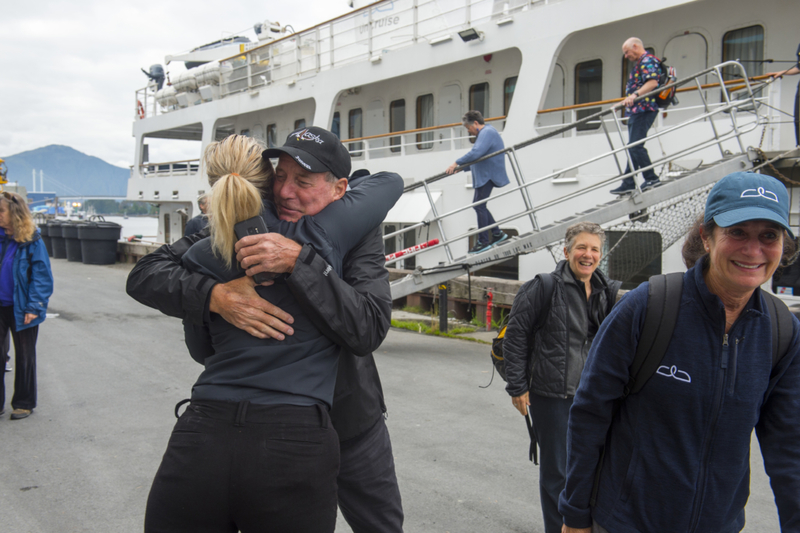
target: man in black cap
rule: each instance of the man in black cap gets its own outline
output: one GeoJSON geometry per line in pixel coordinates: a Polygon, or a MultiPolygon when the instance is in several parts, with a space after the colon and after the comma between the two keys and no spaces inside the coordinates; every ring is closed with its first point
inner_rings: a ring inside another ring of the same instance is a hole
{"type": "MultiPolygon", "coordinates": [[[[340,439],[339,505],[343,515],[355,533],[402,531],[403,515],[388,431],[384,422],[385,407],[380,381],[372,354],[383,341],[390,325],[391,301],[381,230],[379,226],[344,256],[342,278],[338,277],[309,244],[304,246],[273,233],[246,237],[237,243],[237,258],[250,276],[263,271],[286,273],[286,281],[305,313],[314,318],[319,329],[343,348],[340,356],[334,400],[330,415],[340,439]]],[[[199,326],[208,320],[209,311],[219,313],[225,320],[257,337],[282,339],[292,333],[290,316],[257,295],[251,278],[247,276],[222,285],[200,274],[192,274],[180,266],[180,258],[191,245],[202,237],[202,233],[163,247],[140,260],[129,275],[127,289],[129,294],[140,302],[199,326]]],[[[283,147],[264,151],[264,157],[278,157],[274,200],[281,219],[295,221],[302,216],[315,214],[329,203],[332,192],[350,173],[350,156],[337,137],[322,128],[311,127],[292,132],[283,147]]]]}

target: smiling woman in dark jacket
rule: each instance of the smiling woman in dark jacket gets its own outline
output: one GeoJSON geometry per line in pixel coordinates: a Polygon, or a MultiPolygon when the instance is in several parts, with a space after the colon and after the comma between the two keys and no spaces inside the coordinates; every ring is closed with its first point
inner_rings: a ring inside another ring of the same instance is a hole
{"type": "Polygon", "coordinates": [[[514,300],[503,345],[508,385],[506,390],[512,397],[513,404],[523,415],[527,414],[528,405],[541,452],[540,493],[546,533],[558,533],[563,522],[557,507],[559,495],[564,486],[566,473],[566,437],[569,412],[592,340],[614,302],[620,283],[608,280],[598,269],[605,235],[599,224],[581,222],[568,227],[565,240],[565,257],[552,273],[539,275],[522,286],[514,300]]]}
{"type": "Polygon", "coordinates": [[[641,337],[649,287],[646,282],[623,298],[600,329],[591,350],[570,415],[568,477],[559,507],[564,517],[564,532],[668,533],[673,532],[734,533],[745,527],[744,507],[748,499],[751,435],[755,428],[779,512],[782,532],[800,532],[800,323],[794,316],[789,350],[773,368],[771,319],[760,285],[770,280],[781,261],[792,254],[785,247],[791,231],[788,221],[789,198],[785,186],[769,176],[740,172],[722,178],[708,194],[704,219],[687,238],[683,257],[690,269],[685,273],[678,319],[660,366],[639,393],[631,394],[615,409],[630,378],[629,369],[641,337]],[[590,505],[596,468],[604,445],[605,453],[594,506],[590,505]]]}

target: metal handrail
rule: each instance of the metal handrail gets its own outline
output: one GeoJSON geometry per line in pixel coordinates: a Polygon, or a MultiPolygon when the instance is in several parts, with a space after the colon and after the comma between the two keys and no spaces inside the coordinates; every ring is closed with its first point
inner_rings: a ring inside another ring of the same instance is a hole
{"type": "MultiPolygon", "coordinates": [[[[751,124],[743,128],[736,123],[735,110],[752,106],[756,110],[756,98],[743,66],[734,60],[710,68],[688,77],[656,89],[636,99],[638,101],[671,87],[679,87],[693,82],[701,88],[700,78],[711,73],[722,79],[722,69],[729,66],[740,69],[745,75],[738,83],[744,82],[744,86],[747,90],[747,98],[731,100],[727,84],[723,84],[726,102],[711,111],[704,98],[704,113],[674,126],[655,133],[637,142],[614,148],[609,151],[534,180],[527,181],[520,175],[522,183],[484,200],[463,206],[442,214],[436,214],[432,219],[420,222],[384,236],[384,240],[429,225],[433,222],[439,224],[442,219],[514,193],[521,193],[526,204],[526,210],[508,216],[492,225],[470,231],[449,239],[443,238],[439,244],[403,256],[386,263],[390,264],[446,246],[450,257],[449,246],[455,242],[525,216],[535,217],[537,212],[573,199],[621,178],[631,177],[640,172],[651,169],[677,158],[718,145],[724,157],[723,143],[735,138],[744,152],[741,136],[752,131],[762,123],[759,117],[751,124]],[[665,136],[693,124],[707,121],[712,125],[713,137],[655,161],[648,167],[613,176],[576,191],[534,207],[528,207],[525,195],[530,187],[561,174],[618,154],[649,140],[665,136]],[[729,113],[732,121],[732,130],[720,136],[714,123],[714,117],[723,113],[729,113]]],[[[605,125],[605,116],[610,115],[622,140],[622,124],[616,114],[616,105],[542,135],[485,156],[456,168],[460,169],[502,154],[512,159],[519,150],[576,128],[582,124],[599,119],[605,125]]],[[[444,172],[405,187],[404,193],[422,187],[428,188],[430,184],[450,176],[444,172]]],[[[637,192],[641,192],[638,185],[637,192]]]]}

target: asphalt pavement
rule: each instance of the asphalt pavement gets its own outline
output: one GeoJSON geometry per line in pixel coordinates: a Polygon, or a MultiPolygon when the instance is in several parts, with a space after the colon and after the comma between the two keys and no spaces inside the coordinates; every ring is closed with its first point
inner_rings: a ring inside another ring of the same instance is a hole
{"type": "MultiPolygon", "coordinates": [[[[56,284],[49,311],[52,316],[40,327],[38,346],[39,406],[28,420],[10,421],[8,400],[0,425],[0,532],[18,533],[141,532],[147,494],[175,421],[173,405],[188,395],[200,369],[184,348],[181,321],[160,315],[126,296],[124,287],[129,265],[95,266],[52,260],[56,284]]],[[[543,532],[538,499],[538,469],[527,460],[528,442],[524,419],[514,410],[498,376],[488,389],[479,388],[490,381],[491,367],[487,345],[393,329],[375,356],[381,374],[389,412],[387,423],[391,432],[408,533],[543,532]]],[[[747,509],[747,532],[774,532],[779,530],[772,494],[754,440],[752,494],[747,509]]],[[[12,374],[5,374],[8,399],[13,389],[12,374]]],[[[340,517],[336,532],[351,532],[340,517]]]]}

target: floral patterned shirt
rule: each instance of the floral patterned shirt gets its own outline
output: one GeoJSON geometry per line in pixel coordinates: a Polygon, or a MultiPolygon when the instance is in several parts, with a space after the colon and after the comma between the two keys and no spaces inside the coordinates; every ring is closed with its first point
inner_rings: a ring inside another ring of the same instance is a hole
{"type": "MultiPolygon", "coordinates": [[[[660,73],[659,61],[651,54],[645,53],[638,61],[626,84],[626,95],[629,95],[641,88],[646,82],[652,79],[658,81],[660,73]]],[[[633,114],[651,111],[657,111],[658,107],[654,96],[651,96],[635,103],[633,107],[628,109],[629,114],[633,114]]]]}

